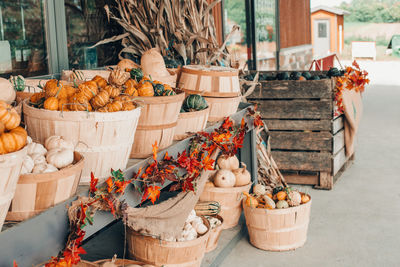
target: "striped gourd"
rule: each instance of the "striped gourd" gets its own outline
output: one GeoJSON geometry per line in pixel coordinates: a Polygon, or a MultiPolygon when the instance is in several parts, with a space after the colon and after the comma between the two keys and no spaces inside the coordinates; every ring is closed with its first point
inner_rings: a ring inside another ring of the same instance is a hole
{"type": "Polygon", "coordinates": [[[199,216],[205,216],[218,215],[221,209],[220,205],[218,202],[214,201],[207,201],[205,202],[198,202],[195,207],[196,214],[199,216]]]}

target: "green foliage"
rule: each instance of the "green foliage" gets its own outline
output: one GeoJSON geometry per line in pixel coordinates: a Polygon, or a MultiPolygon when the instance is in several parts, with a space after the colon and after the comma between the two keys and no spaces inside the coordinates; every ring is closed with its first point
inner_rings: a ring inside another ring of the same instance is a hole
{"type": "MultiPolygon", "coordinates": [[[[243,42],[247,41],[246,40],[246,20],[245,5],[245,1],[241,0],[225,0],[224,5],[225,3],[225,11],[227,14],[227,19],[228,19],[236,24],[240,26],[241,31],[243,34],[243,42]]],[[[228,28],[228,25],[226,25],[225,34],[228,34],[231,30],[231,28],[228,28]]]]}
{"type": "Polygon", "coordinates": [[[386,36],[382,35],[383,36],[377,36],[376,38],[357,36],[352,36],[346,37],[344,41],[346,45],[347,44],[351,44],[351,42],[356,41],[375,41],[377,46],[388,46],[390,40],[386,39],[386,36]]]}
{"type": "Polygon", "coordinates": [[[400,2],[393,0],[352,0],[352,2],[350,3],[343,2],[339,7],[350,12],[350,14],[345,16],[345,22],[375,22],[379,23],[383,22],[387,23],[400,22],[400,2]]]}

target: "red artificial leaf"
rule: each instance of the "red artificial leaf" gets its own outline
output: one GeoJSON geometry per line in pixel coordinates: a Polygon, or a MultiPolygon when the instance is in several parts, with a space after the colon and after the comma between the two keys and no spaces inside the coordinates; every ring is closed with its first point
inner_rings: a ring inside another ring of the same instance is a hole
{"type": "Polygon", "coordinates": [[[111,193],[113,189],[114,185],[114,183],[112,177],[110,177],[106,180],[107,188],[108,193],[111,193]]]}
{"type": "Polygon", "coordinates": [[[91,174],[90,188],[90,192],[95,193],[98,189],[96,187],[99,179],[95,178],[94,174],[93,173],[92,171],[91,174]]]}
{"type": "Polygon", "coordinates": [[[13,263],[13,267],[18,267],[18,265],[14,259],[13,263]]]}
{"type": "Polygon", "coordinates": [[[123,194],[125,190],[127,185],[130,184],[131,181],[115,181],[115,185],[117,189],[116,190],[116,191],[114,192],[123,194]]]}

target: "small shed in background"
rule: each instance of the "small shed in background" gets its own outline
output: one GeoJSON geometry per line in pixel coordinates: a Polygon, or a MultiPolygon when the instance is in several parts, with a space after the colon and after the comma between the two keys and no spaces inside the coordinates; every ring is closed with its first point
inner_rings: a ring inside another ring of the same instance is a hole
{"type": "Polygon", "coordinates": [[[344,45],[344,16],[350,13],[346,11],[338,8],[336,8],[325,6],[318,6],[311,9],[311,32],[312,42],[314,51],[314,58],[318,57],[322,57],[332,53],[340,54],[342,52],[344,45]]]}

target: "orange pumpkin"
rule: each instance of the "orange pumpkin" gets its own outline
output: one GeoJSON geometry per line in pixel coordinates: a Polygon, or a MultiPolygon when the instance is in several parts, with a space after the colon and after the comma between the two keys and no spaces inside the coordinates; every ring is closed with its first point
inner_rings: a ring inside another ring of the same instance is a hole
{"type": "Polygon", "coordinates": [[[134,96],[138,96],[137,88],[138,84],[135,79],[130,79],[123,85],[125,86],[125,90],[124,93],[128,95],[134,96]]]}
{"type": "Polygon", "coordinates": [[[76,88],[73,87],[68,85],[64,85],[64,86],[59,95],[58,96],[59,100],[61,98],[67,98],[71,96],[76,93],[76,88]]]}
{"type": "Polygon", "coordinates": [[[106,90],[111,98],[114,98],[118,96],[121,92],[120,88],[110,85],[108,85],[103,89],[106,90]]]}
{"type": "Polygon", "coordinates": [[[91,109],[91,107],[90,104],[87,99],[82,93],[78,92],[69,98],[68,102],[71,103],[68,105],[68,109],[72,111],[82,111],[89,110],[89,105],[91,109]]]}
{"type": "Polygon", "coordinates": [[[11,130],[19,126],[21,119],[19,115],[15,109],[10,105],[3,101],[0,101],[0,120],[4,125],[6,130],[11,130]]]}
{"type": "Polygon", "coordinates": [[[122,102],[117,100],[118,101],[114,101],[107,104],[106,107],[109,113],[110,112],[117,112],[122,110],[123,108],[123,104],[122,102]]]}
{"type": "Polygon", "coordinates": [[[154,91],[153,86],[150,82],[146,81],[142,82],[140,82],[138,86],[138,95],[141,96],[154,96],[154,91]]]}
{"type": "Polygon", "coordinates": [[[102,90],[93,98],[90,101],[91,104],[94,109],[99,108],[105,106],[108,102],[110,98],[108,91],[104,90],[102,90]]]}
{"type": "Polygon", "coordinates": [[[99,112],[108,112],[108,110],[106,106],[104,107],[102,107],[96,110],[99,112]]]}
{"type": "Polygon", "coordinates": [[[173,91],[172,87],[168,84],[163,84],[165,89],[165,91],[171,90],[172,91],[173,91]]]}
{"type": "Polygon", "coordinates": [[[281,200],[285,200],[287,196],[287,193],[284,191],[280,191],[276,194],[276,198],[279,202],[281,200]]]}
{"type": "Polygon", "coordinates": [[[102,77],[98,75],[97,75],[92,79],[92,81],[96,82],[98,87],[101,88],[103,88],[107,86],[108,84],[106,80],[102,77]]]}
{"type": "Polygon", "coordinates": [[[61,111],[68,111],[68,107],[67,102],[68,104],[68,98],[60,98],[62,99],[58,99],[58,110],[61,111]]]}
{"type": "Polygon", "coordinates": [[[135,104],[131,102],[123,102],[123,106],[122,110],[125,111],[127,111],[132,110],[136,108],[135,104]]]}
{"type": "Polygon", "coordinates": [[[34,93],[30,98],[30,102],[34,104],[38,104],[42,99],[46,97],[45,92],[40,92],[38,93],[34,93]]]}
{"type": "Polygon", "coordinates": [[[299,80],[302,81],[306,80],[307,79],[303,76],[300,76],[299,80]]]}
{"type": "Polygon", "coordinates": [[[301,203],[304,204],[308,202],[309,202],[310,198],[307,194],[302,194],[301,197],[301,203]]]}
{"type": "Polygon", "coordinates": [[[5,154],[14,152],[19,150],[25,146],[27,141],[27,134],[26,130],[19,126],[9,131],[11,132],[6,132],[0,135],[0,154],[5,154]]]}
{"type": "Polygon", "coordinates": [[[128,101],[132,101],[133,99],[133,97],[128,95],[120,95],[116,97],[115,96],[114,101],[116,100],[124,102],[128,101]]]}
{"type": "Polygon", "coordinates": [[[57,98],[58,97],[50,97],[46,99],[44,103],[44,108],[48,110],[58,110],[59,106],[59,102],[57,98]]]}
{"type": "Polygon", "coordinates": [[[97,96],[98,90],[97,83],[93,81],[88,81],[83,83],[78,86],[78,90],[81,94],[85,96],[85,97],[88,101],[92,99],[96,94],[97,96]]]}
{"type": "Polygon", "coordinates": [[[44,93],[45,91],[46,98],[51,97],[53,97],[57,95],[63,86],[59,81],[55,79],[50,79],[52,80],[47,81],[44,87],[44,93]]]}
{"type": "Polygon", "coordinates": [[[4,123],[0,122],[0,134],[4,133],[5,129],[5,127],[4,123]]]}

